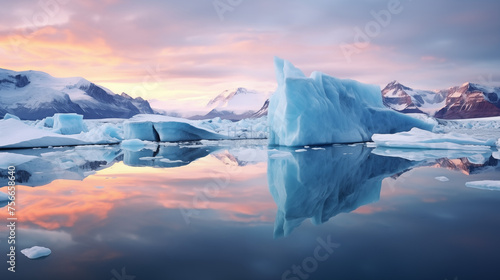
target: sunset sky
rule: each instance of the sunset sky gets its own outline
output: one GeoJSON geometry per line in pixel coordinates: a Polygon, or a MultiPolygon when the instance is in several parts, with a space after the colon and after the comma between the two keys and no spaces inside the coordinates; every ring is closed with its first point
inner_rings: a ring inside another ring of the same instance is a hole
{"type": "Polygon", "coordinates": [[[330,0],[274,0],[191,0],[187,1],[159,0],[136,1],[122,0],[79,1],[75,0],[18,0],[3,1],[0,13],[0,68],[16,70],[38,70],[47,72],[57,77],[80,76],[110,89],[116,93],[126,92],[133,96],[162,100],[167,110],[191,107],[203,107],[209,99],[226,89],[245,87],[264,92],[272,92],[276,86],[273,68],[273,57],[278,56],[289,60],[308,74],[312,71],[317,70],[342,78],[349,78],[382,86],[395,79],[410,87],[428,89],[444,88],[470,81],[493,85],[500,85],[500,17],[500,2],[495,0],[466,1],[446,0],[441,1],[381,0],[340,1],[330,0]]]}

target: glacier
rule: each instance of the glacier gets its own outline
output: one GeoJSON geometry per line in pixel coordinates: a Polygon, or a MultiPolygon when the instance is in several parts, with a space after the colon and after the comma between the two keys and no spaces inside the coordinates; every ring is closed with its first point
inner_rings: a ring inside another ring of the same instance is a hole
{"type": "Polygon", "coordinates": [[[270,128],[269,145],[295,146],[314,145],[337,143],[350,143],[370,141],[373,134],[378,133],[395,133],[409,130],[416,127],[426,130],[432,130],[434,125],[394,111],[384,106],[379,86],[363,84],[353,80],[335,78],[319,72],[313,72],[308,79],[301,70],[288,61],[276,57],[274,62],[278,87],[275,93],[270,98],[268,122],[270,128]]]}

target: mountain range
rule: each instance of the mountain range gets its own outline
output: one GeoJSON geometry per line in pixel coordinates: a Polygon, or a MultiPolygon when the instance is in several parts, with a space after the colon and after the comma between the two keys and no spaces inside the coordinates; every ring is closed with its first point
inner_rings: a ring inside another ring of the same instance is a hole
{"type": "MultiPolygon", "coordinates": [[[[82,114],[86,119],[109,118],[129,118],[137,114],[158,114],[151,106],[149,102],[139,97],[133,98],[125,93],[118,95],[105,88],[80,77],[70,78],[56,78],[46,73],[38,71],[27,71],[17,72],[0,68],[0,117],[8,113],[18,116],[22,119],[31,120],[41,119],[56,113],[75,113],[82,114]]],[[[479,118],[483,117],[500,116],[500,88],[468,83],[442,90],[433,91],[413,89],[393,80],[381,92],[384,104],[391,109],[404,113],[423,113],[437,118],[448,119],[479,118]]],[[[246,118],[256,118],[267,115],[270,95],[244,88],[238,88],[234,90],[226,90],[209,101],[206,105],[207,114],[188,117],[192,119],[209,119],[217,117],[236,121],[246,118]]]]}
{"type": "Polygon", "coordinates": [[[95,84],[83,78],[56,78],[46,73],[37,71],[26,71],[18,72],[4,69],[0,69],[0,116],[10,113],[26,120],[42,119],[55,113],[78,113],[89,119],[106,118],[129,118],[139,113],[155,114],[148,101],[139,97],[133,98],[124,93],[118,95],[103,87],[95,84]]]}
{"type": "Polygon", "coordinates": [[[262,93],[244,88],[238,88],[234,90],[227,90],[218,95],[207,103],[206,107],[209,111],[207,114],[190,117],[190,119],[211,119],[217,117],[237,121],[246,118],[256,118],[267,114],[268,95],[262,93]],[[254,109],[262,108],[258,110],[254,109]]]}
{"type": "Polygon", "coordinates": [[[403,113],[423,113],[437,118],[448,119],[478,118],[496,116],[500,116],[500,87],[490,87],[472,83],[465,83],[461,86],[457,86],[442,90],[432,91],[412,89],[397,82],[393,81],[386,86],[382,91],[383,102],[388,107],[403,113]]]}

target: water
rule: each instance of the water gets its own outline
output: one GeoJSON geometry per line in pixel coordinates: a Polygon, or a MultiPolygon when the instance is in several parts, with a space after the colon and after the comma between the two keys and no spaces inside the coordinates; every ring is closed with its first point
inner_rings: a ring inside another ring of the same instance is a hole
{"type": "MultiPolygon", "coordinates": [[[[298,153],[291,149],[268,148],[263,141],[229,141],[219,143],[160,146],[140,151],[122,151],[118,146],[19,150],[7,152],[35,156],[34,160],[18,165],[18,225],[17,238],[18,254],[15,274],[6,271],[7,231],[3,225],[0,229],[0,248],[3,262],[0,279],[133,279],[227,279],[499,279],[500,271],[497,262],[500,245],[500,192],[466,188],[465,182],[480,180],[500,180],[500,168],[497,160],[484,153],[456,159],[438,158],[416,161],[406,160],[403,151],[390,157],[374,154],[372,149],[362,145],[336,145],[298,153]],[[44,246],[52,249],[52,254],[44,259],[28,260],[18,250],[35,245],[44,246]],[[450,181],[435,180],[439,176],[446,176],[450,181]]],[[[0,211],[0,221],[6,222],[8,210],[4,206],[0,211]]]]}

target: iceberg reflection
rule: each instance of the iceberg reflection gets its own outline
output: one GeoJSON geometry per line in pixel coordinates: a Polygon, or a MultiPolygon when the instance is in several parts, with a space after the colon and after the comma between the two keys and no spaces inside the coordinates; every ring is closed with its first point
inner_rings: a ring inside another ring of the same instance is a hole
{"type": "Polygon", "coordinates": [[[124,164],[135,167],[156,167],[167,168],[184,166],[200,158],[205,157],[221,148],[217,146],[187,146],[171,145],[167,146],[159,145],[156,150],[146,149],[136,151],[124,150],[124,164]]]}
{"type": "Polygon", "coordinates": [[[310,149],[305,152],[297,152],[282,147],[278,153],[271,151],[268,160],[268,180],[270,191],[278,207],[274,232],[275,237],[287,236],[306,219],[310,217],[314,224],[320,224],[341,213],[351,212],[359,207],[379,200],[381,185],[383,179],[406,170],[418,163],[407,159],[381,156],[371,153],[372,149],[363,145],[347,146],[325,146],[323,150],[315,149],[310,149]],[[285,156],[288,151],[289,156],[285,156]]]}

